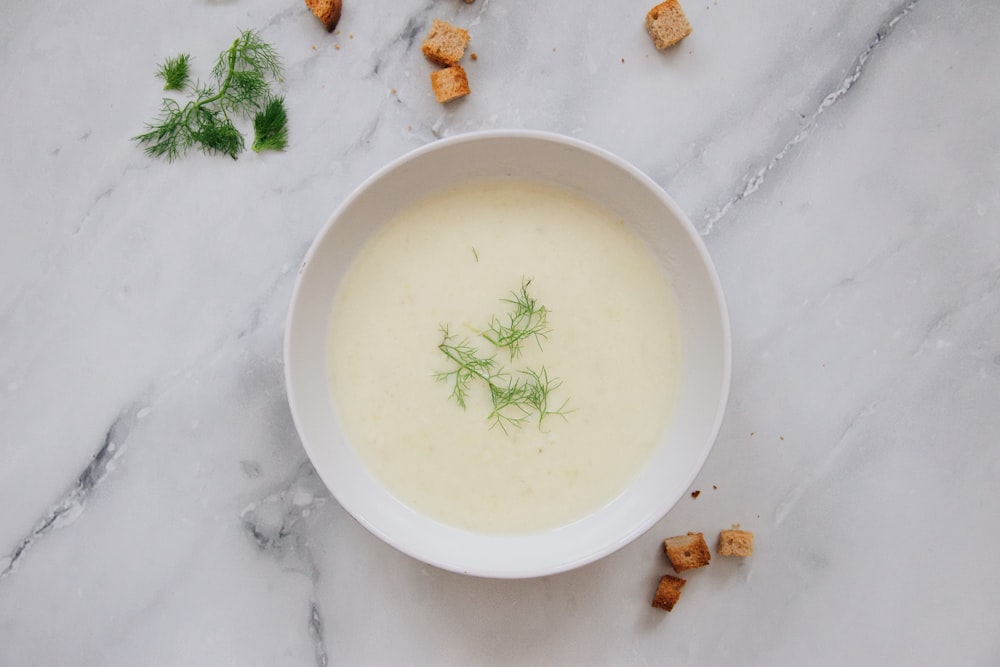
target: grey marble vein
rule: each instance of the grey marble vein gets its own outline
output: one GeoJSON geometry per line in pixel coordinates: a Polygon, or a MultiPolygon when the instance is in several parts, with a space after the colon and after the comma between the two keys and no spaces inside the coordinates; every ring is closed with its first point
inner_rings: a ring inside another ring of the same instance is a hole
{"type": "Polygon", "coordinates": [[[75,482],[63,496],[47,510],[31,529],[14,547],[8,555],[0,559],[0,581],[14,573],[31,548],[52,531],[70,525],[78,519],[91,495],[114,469],[116,462],[125,450],[129,436],[141,407],[134,405],[123,410],[107,430],[101,444],[87,465],[78,476],[75,482]]]}
{"type": "Polygon", "coordinates": [[[313,600],[310,607],[309,632],[315,644],[315,654],[317,667],[327,667],[329,661],[325,644],[322,618],[317,601],[313,600]]]}
{"type": "Polygon", "coordinates": [[[291,5],[280,11],[273,13],[270,17],[261,27],[256,29],[263,34],[267,29],[281,25],[300,16],[304,16],[309,12],[308,8],[304,6],[304,3],[298,3],[294,5],[291,5]]]}
{"type": "Polygon", "coordinates": [[[397,35],[391,37],[389,41],[383,45],[373,53],[372,58],[374,62],[371,67],[369,78],[376,77],[384,68],[390,56],[400,46],[403,55],[411,53],[417,40],[426,29],[427,18],[433,7],[431,3],[408,16],[404,25],[397,35]]]}
{"type": "Polygon", "coordinates": [[[742,189],[726,201],[713,212],[705,214],[700,232],[704,236],[711,234],[719,221],[727,215],[732,208],[753,194],[761,187],[772,170],[776,168],[796,146],[806,140],[817,124],[821,116],[829,109],[847,95],[864,73],[866,64],[873,53],[892,33],[900,21],[916,7],[920,0],[908,0],[893,10],[890,17],[876,29],[874,34],[860,54],[855,59],[855,63],[851,72],[836,89],[828,93],[814,111],[804,118],[800,128],[765,165],[752,174],[745,177],[742,189]]]}
{"type": "Polygon", "coordinates": [[[775,513],[775,526],[781,526],[793,511],[804,494],[814,487],[817,481],[828,475],[837,461],[848,451],[858,444],[854,434],[861,426],[866,418],[876,414],[878,407],[878,403],[874,402],[861,408],[856,414],[849,417],[838,438],[830,445],[826,454],[819,465],[803,476],[778,504],[775,513]]]}
{"type": "Polygon", "coordinates": [[[312,466],[307,462],[299,466],[290,480],[279,489],[248,505],[241,513],[243,529],[257,550],[272,557],[285,568],[301,573],[310,580],[314,595],[309,603],[308,622],[308,633],[314,644],[316,663],[319,667],[325,667],[328,663],[321,609],[316,593],[317,583],[322,571],[312,546],[308,517],[331,499],[312,466]]]}
{"type": "Polygon", "coordinates": [[[106,188],[95,196],[92,202],[85,212],[83,216],[74,229],[71,235],[75,236],[81,233],[95,215],[98,208],[114,195],[115,186],[111,186],[106,188]]]}

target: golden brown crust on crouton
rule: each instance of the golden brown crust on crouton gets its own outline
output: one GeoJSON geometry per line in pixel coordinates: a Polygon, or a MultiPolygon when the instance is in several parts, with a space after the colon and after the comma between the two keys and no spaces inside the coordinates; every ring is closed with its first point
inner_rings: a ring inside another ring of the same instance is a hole
{"type": "Polygon", "coordinates": [[[689,533],[687,535],[668,538],[664,540],[664,548],[675,572],[680,573],[689,569],[699,568],[709,564],[711,555],[702,533],[689,533]]]}
{"type": "Polygon", "coordinates": [[[666,0],[651,9],[647,13],[645,22],[646,28],[654,43],[655,47],[660,51],[678,43],[692,32],[692,28],[678,0],[666,0]]]}
{"type": "Polygon", "coordinates": [[[305,3],[316,17],[320,19],[328,32],[333,32],[337,25],[341,17],[342,9],[342,0],[305,0],[305,3]]]}
{"type": "Polygon", "coordinates": [[[459,28],[449,23],[435,19],[429,31],[422,44],[421,49],[426,58],[432,62],[447,67],[457,64],[461,59],[470,40],[470,35],[465,29],[459,28]]]}
{"type": "Polygon", "coordinates": [[[680,598],[681,590],[686,582],[685,580],[671,575],[664,575],[660,580],[656,591],[652,601],[652,606],[658,608],[671,611],[680,598]]]}
{"type": "Polygon", "coordinates": [[[432,88],[438,102],[443,103],[467,95],[471,92],[465,70],[459,64],[435,71],[430,74],[432,88]]]}

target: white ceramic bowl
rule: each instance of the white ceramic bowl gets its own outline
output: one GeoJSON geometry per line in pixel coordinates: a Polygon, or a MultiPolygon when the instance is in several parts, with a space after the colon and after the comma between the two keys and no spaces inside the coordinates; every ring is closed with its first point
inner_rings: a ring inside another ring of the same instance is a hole
{"type": "Polygon", "coordinates": [[[301,267],[289,311],[285,341],[285,371],[290,409],[305,449],[321,478],[344,508],[375,535],[413,557],[445,569],[478,576],[518,578],[553,574],[591,562],[619,549],[650,528],[681,498],[706,460],[718,431],[728,396],[731,368],[731,343],[728,319],[720,284],[704,245],[683,212],[654,182],[621,159],[585,143],[554,134],[526,131],[489,131],[441,140],[414,151],[378,171],[344,201],[316,238],[301,267]],[[618,214],[651,247],[669,276],[676,296],[682,344],[682,365],[679,396],[671,426],[647,465],[623,493],[596,512],[573,523],[544,532],[519,535],[480,534],[449,526],[420,514],[397,500],[373,477],[345,437],[333,409],[326,376],[326,330],[333,299],[355,255],[372,233],[402,208],[436,190],[474,180],[507,178],[537,180],[582,194],[618,214]]]}

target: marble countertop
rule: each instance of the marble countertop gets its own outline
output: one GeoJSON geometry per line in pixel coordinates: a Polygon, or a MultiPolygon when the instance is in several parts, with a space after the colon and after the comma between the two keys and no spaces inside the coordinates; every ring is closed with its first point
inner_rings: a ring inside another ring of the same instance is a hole
{"type": "Polygon", "coordinates": [[[300,1],[210,0],[145,4],[8,2],[0,29],[0,121],[0,652],[0,665],[790,665],[999,663],[1000,369],[1000,6],[993,0],[686,1],[693,34],[668,52],[656,52],[642,25],[650,2],[347,0],[338,34],[328,35],[300,1]],[[344,196],[386,162],[442,137],[491,128],[530,128],[570,135],[612,151],[647,173],[686,210],[710,250],[727,295],[733,327],[734,371],[729,408],[712,454],[686,497],[648,533],[596,563],[557,576],[513,581],[477,579],[434,569],[399,553],[360,527],[329,494],[311,468],[291,421],[283,383],[282,330],[297,267],[314,236],[344,196]],[[152,73],[165,56],[188,51],[201,75],[242,28],[257,29],[284,57],[291,136],[287,151],[230,158],[195,154],[171,164],[147,157],[131,139],[156,112],[162,92],[152,73]],[[658,576],[670,571],[659,545],[663,537],[696,529],[711,535],[735,522],[757,533],[757,553],[745,561],[719,558],[690,576],[680,604],[669,614],[649,607],[658,576]],[[471,96],[443,107],[433,99],[419,42],[434,17],[468,28],[471,96]]]}

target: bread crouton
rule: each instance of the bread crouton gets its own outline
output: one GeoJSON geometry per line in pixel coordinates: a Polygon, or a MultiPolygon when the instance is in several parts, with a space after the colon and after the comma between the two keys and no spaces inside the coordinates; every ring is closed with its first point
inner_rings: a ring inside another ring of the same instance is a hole
{"type": "Polygon", "coordinates": [[[421,49],[426,58],[432,62],[447,67],[457,64],[461,59],[470,40],[470,36],[468,32],[449,23],[435,19],[427,35],[422,44],[421,49]]]}
{"type": "Polygon", "coordinates": [[[718,554],[722,556],[748,557],[753,555],[754,539],[754,533],[738,529],[738,526],[732,529],[728,530],[721,530],[719,538],[718,554]]]}
{"type": "Polygon", "coordinates": [[[432,88],[438,102],[443,103],[467,95],[471,92],[465,70],[458,64],[453,66],[434,71],[430,75],[432,88]]]}
{"type": "Polygon", "coordinates": [[[305,0],[305,3],[313,13],[324,25],[328,32],[333,32],[337,25],[341,17],[342,9],[342,0],[305,0]]]}
{"type": "Polygon", "coordinates": [[[651,9],[647,13],[645,22],[646,28],[654,43],[655,47],[660,51],[678,43],[692,32],[692,28],[686,17],[678,0],[666,0],[651,9]]]}
{"type": "Polygon", "coordinates": [[[681,590],[686,583],[686,580],[670,575],[664,575],[660,580],[652,602],[652,606],[658,608],[671,611],[680,598],[681,590]]]}
{"type": "Polygon", "coordinates": [[[709,564],[711,555],[702,533],[689,533],[687,535],[668,538],[664,541],[664,546],[667,556],[671,563],[675,572],[680,573],[689,569],[699,568],[709,564]]]}

